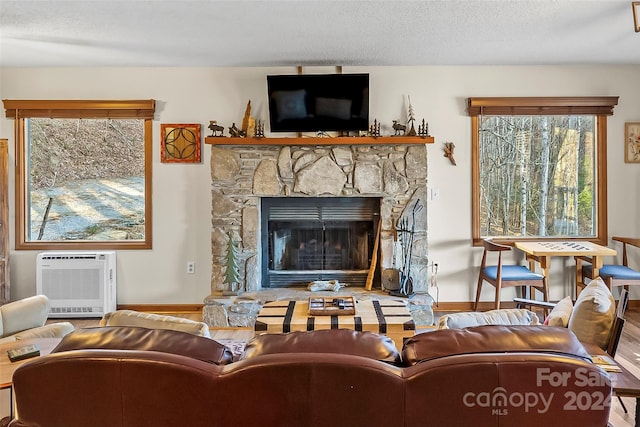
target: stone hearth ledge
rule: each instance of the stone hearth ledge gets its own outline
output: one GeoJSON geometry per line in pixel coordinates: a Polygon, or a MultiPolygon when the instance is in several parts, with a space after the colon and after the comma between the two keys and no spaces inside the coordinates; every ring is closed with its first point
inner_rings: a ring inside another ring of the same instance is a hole
{"type": "Polygon", "coordinates": [[[368,291],[362,288],[343,288],[336,292],[331,291],[313,292],[299,288],[276,288],[272,289],[243,293],[237,296],[223,296],[222,292],[215,292],[204,299],[203,316],[203,321],[212,328],[229,327],[254,327],[257,315],[264,304],[268,302],[285,300],[306,301],[312,296],[332,297],[353,296],[356,301],[371,300],[391,300],[404,302],[407,306],[417,327],[428,327],[434,325],[434,317],[432,305],[434,301],[430,294],[426,292],[417,293],[410,298],[404,298],[391,296],[385,292],[378,290],[368,291]]]}

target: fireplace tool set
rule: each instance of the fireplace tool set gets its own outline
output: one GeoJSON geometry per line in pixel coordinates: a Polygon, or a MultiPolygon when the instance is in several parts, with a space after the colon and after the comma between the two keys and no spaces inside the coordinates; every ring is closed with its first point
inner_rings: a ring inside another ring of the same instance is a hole
{"type": "Polygon", "coordinates": [[[422,211],[423,206],[419,198],[412,208],[411,217],[403,216],[398,222],[396,231],[400,245],[402,267],[396,271],[388,272],[387,273],[395,276],[398,281],[398,288],[388,292],[394,296],[409,297],[413,295],[413,283],[411,277],[411,267],[415,234],[416,214],[422,211]]]}

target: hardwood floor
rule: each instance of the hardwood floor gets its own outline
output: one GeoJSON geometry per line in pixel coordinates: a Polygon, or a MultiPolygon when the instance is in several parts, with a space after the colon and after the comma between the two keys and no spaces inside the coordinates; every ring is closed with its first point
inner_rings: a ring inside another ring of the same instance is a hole
{"type": "MultiPolygon", "coordinates": [[[[615,359],[638,378],[640,378],[640,308],[629,308],[625,314],[626,321],[615,359]]],[[[613,427],[633,427],[635,422],[636,401],[631,398],[622,398],[628,412],[625,413],[618,399],[613,397],[610,422],[613,427]]],[[[212,330],[211,334],[214,339],[232,339],[242,341],[249,340],[253,335],[253,330],[246,328],[225,328],[212,330]]],[[[77,328],[98,326],[98,319],[76,319],[71,321],[77,328]]],[[[179,316],[201,321],[201,315],[197,313],[162,313],[179,316]]]]}
{"type": "MultiPolygon", "coordinates": [[[[637,377],[640,378],[640,308],[628,308],[625,314],[626,321],[615,358],[617,362],[623,366],[637,377]]],[[[615,427],[630,427],[634,425],[636,406],[634,399],[630,398],[623,398],[624,405],[629,412],[625,414],[617,398],[612,399],[612,409],[610,419],[610,423],[615,427]]]]}

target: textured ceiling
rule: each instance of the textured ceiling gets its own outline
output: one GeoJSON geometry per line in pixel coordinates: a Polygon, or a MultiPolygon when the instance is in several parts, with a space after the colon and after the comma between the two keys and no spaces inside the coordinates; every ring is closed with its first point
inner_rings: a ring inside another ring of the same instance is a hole
{"type": "Polygon", "coordinates": [[[520,0],[342,1],[320,0],[277,1],[155,0],[106,1],[102,0],[64,1],[0,0],[0,66],[268,66],[311,65],[503,65],[562,64],[640,64],[640,33],[634,33],[631,1],[607,0],[592,1],[572,0],[520,0]]]}

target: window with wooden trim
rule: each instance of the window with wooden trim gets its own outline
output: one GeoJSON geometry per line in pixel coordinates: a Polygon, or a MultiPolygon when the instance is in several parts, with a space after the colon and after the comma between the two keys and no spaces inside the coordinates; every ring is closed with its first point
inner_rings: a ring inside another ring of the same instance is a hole
{"type": "Polygon", "coordinates": [[[3,100],[7,118],[15,119],[15,221],[16,250],[83,249],[88,250],[111,249],[148,249],[152,247],[151,209],[152,137],[152,122],[155,110],[155,100],[100,101],[94,100],[3,100]]]}
{"type": "Polygon", "coordinates": [[[586,240],[607,244],[607,176],[606,153],[607,117],[612,114],[619,97],[536,97],[532,98],[468,98],[468,111],[472,121],[472,225],[473,243],[478,244],[486,237],[505,242],[527,239],[546,240],[586,240]]]}

